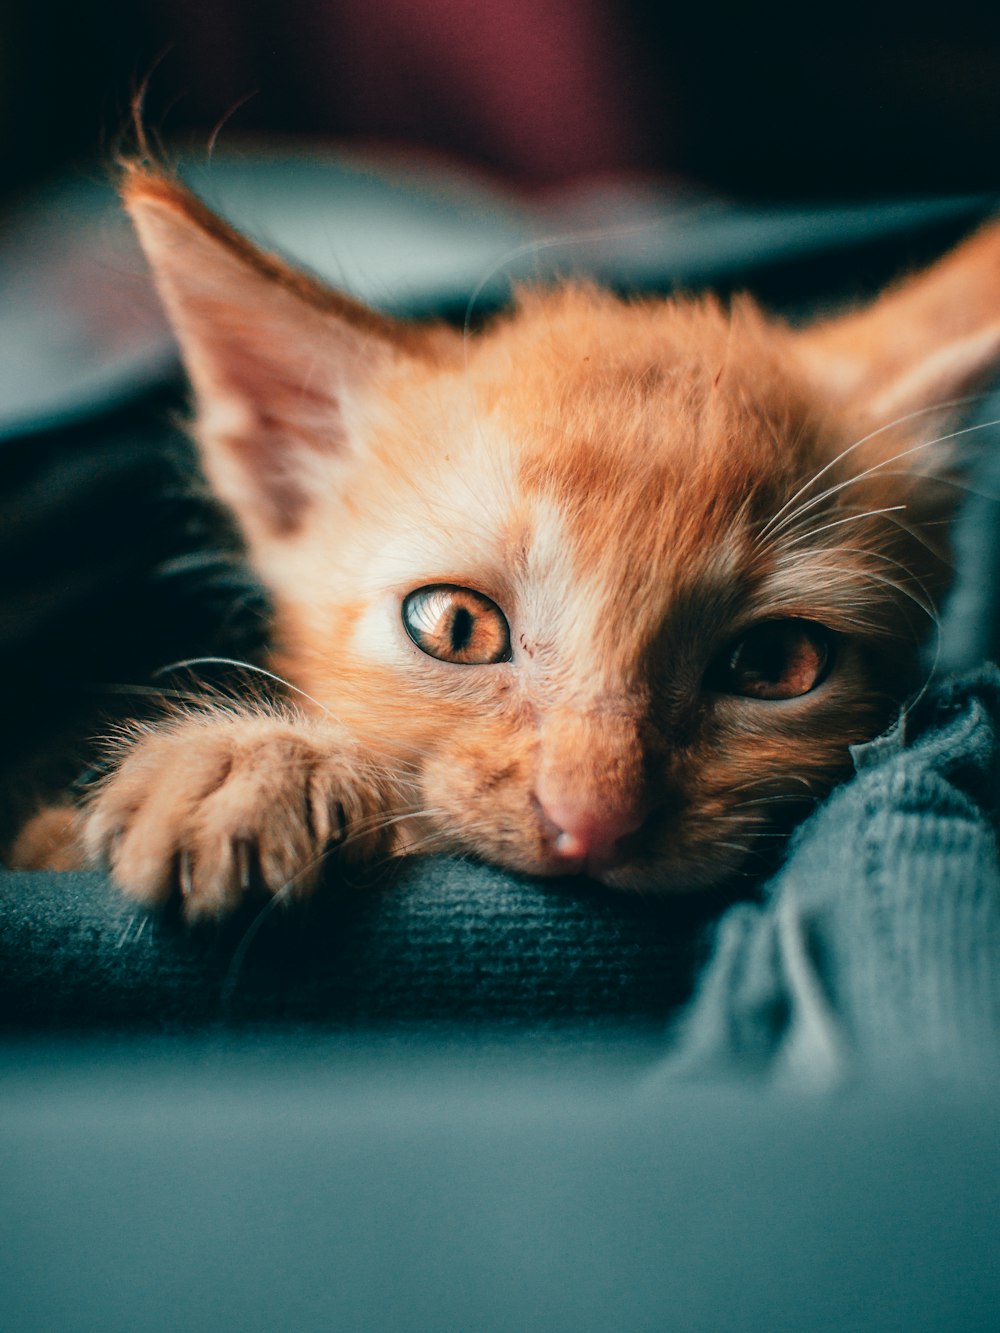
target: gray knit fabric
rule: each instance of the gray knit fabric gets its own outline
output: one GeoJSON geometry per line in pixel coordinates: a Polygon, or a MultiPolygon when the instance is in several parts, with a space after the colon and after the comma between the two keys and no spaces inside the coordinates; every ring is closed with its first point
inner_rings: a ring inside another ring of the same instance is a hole
{"type": "Polygon", "coordinates": [[[285,1029],[409,1023],[508,1024],[623,1023],[662,1029],[670,1014],[690,999],[705,954],[715,901],[695,896],[641,900],[578,882],[564,885],[521,879],[491,867],[438,858],[413,858],[371,876],[346,880],[334,873],[314,902],[287,911],[254,905],[217,929],[186,930],[168,914],[149,914],[112,887],[102,873],[56,874],[0,871],[0,1031],[180,1031],[271,1025],[285,1029]]]}
{"type": "Polygon", "coordinates": [[[715,952],[692,1008],[678,1027],[669,1072],[754,1076],[805,1086],[826,1086],[856,1074],[880,1077],[950,1075],[979,1079],[1000,1074],[1000,878],[995,831],[1000,705],[1000,673],[991,666],[940,686],[887,735],[855,750],[856,778],[838,791],[801,830],[785,867],[768,887],[764,904],[737,906],[720,923],[715,952]]]}

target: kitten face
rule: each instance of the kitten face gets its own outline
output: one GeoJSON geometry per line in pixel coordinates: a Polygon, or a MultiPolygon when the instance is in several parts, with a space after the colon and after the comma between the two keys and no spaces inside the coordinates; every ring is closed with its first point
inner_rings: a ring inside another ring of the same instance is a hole
{"type": "Polygon", "coordinates": [[[943,427],[935,403],[963,389],[994,360],[998,338],[984,333],[985,315],[972,315],[974,351],[946,360],[931,331],[901,359],[895,337],[877,339],[871,321],[897,322],[881,305],[857,334],[846,320],[799,335],[766,319],[750,302],[675,301],[628,305],[587,287],[523,294],[517,310],[471,343],[445,331],[395,327],[255,253],[170,182],[142,176],[129,200],[181,339],[198,399],[197,431],[210,480],[236,512],[277,609],[276,669],[355,734],[394,780],[405,845],[474,853],[511,868],[541,875],[584,872],[620,888],[699,888],[760,865],[781,830],[850,769],[849,745],[877,734],[916,679],[918,650],[948,577],[940,527],[948,508],[926,462],[943,427]]]}
{"type": "Polygon", "coordinates": [[[818,416],[780,365],[780,339],[748,312],[730,319],[712,306],[665,311],[625,308],[598,294],[563,292],[514,317],[463,365],[397,388],[366,431],[356,478],[311,500],[278,593],[281,670],[415,776],[415,802],[437,813],[427,821],[449,845],[525,871],[548,874],[583,868],[609,883],[631,887],[710,883],[746,863],[764,833],[846,771],[848,744],[873,734],[887,717],[897,690],[899,649],[911,653],[926,624],[906,596],[877,581],[908,544],[926,582],[936,574],[934,559],[883,516],[859,517],[880,502],[859,483],[809,509],[773,537],[765,531],[786,500],[851,436],[818,416]],[[509,660],[473,665],[433,657],[407,634],[403,606],[416,590],[441,587],[472,590],[498,609],[509,635],[509,660]],[[786,656],[812,635],[830,661],[785,698],[754,697],[726,665],[747,632],[771,634],[778,695],[786,656]],[[577,829],[590,821],[585,851],[557,851],[550,828],[577,829]],[[603,354],[605,375],[589,369],[603,354]]]}

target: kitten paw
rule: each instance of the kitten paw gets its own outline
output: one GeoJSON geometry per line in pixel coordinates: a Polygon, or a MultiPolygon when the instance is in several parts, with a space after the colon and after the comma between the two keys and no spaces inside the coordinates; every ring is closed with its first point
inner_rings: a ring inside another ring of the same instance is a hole
{"type": "Polygon", "coordinates": [[[342,859],[371,860],[389,851],[386,788],[356,754],[346,758],[343,743],[310,727],[279,719],[216,716],[173,723],[138,740],[91,801],[84,821],[84,844],[91,859],[106,866],[116,884],[128,895],[149,905],[160,905],[177,896],[187,921],[224,917],[249,895],[283,894],[295,899],[309,895],[319,882],[331,849],[342,859]]]}

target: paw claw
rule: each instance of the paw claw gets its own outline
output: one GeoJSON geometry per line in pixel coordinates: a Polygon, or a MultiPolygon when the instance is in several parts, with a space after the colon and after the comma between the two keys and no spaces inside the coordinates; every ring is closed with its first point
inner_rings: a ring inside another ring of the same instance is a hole
{"type": "Polygon", "coordinates": [[[243,895],[249,894],[253,879],[253,852],[250,842],[246,839],[241,838],[236,840],[233,845],[233,851],[238,888],[243,895]]]}
{"type": "Polygon", "coordinates": [[[134,899],[156,905],[176,894],[188,922],[225,916],[249,895],[261,891],[296,899],[310,894],[321,879],[327,851],[349,843],[339,855],[355,857],[376,854],[388,845],[388,834],[351,839],[351,830],[371,825],[372,817],[385,811],[388,791],[368,778],[360,782],[343,738],[306,725],[274,718],[220,717],[185,720],[139,738],[94,796],[85,830],[91,857],[108,865],[117,884],[134,899]]]}
{"type": "Polygon", "coordinates": [[[329,841],[331,846],[340,846],[347,838],[347,820],[345,808],[343,802],[337,801],[334,808],[336,826],[331,835],[329,841]]]}
{"type": "Polygon", "coordinates": [[[187,899],[192,897],[194,892],[193,869],[193,862],[191,854],[186,851],[181,851],[178,860],[178,884],[180,892],[183,898],[187,899]]]}

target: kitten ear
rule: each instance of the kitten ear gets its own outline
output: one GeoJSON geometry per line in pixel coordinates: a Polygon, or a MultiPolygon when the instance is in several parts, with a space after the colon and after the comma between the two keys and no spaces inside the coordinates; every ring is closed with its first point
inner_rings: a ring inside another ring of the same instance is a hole
{"type": "Polygon", "coordinates": [[[891,288],[867,308],[808,328],[795,338],[810,379],[868,428],[876,429],[909,415],[926,413],[929,425],[937,416],[937,404],[944,419],[954,414],[955,401],[979,388],[1000,366],[1000,223],[991,223],[928,269],[891,288]]]}
{"type": "Polygon", "coordinates": [[[409,352],[419,352],[417,331],[375,313],[249,243],[176,181],[141,168],[128,169],[122,191],[179,343],[197,402],[196,432],[212,488],[234,509],[248,536],[285,534],[296,527],[318,476],[351,451],[351,409],[367,385],[409,352]]]}

